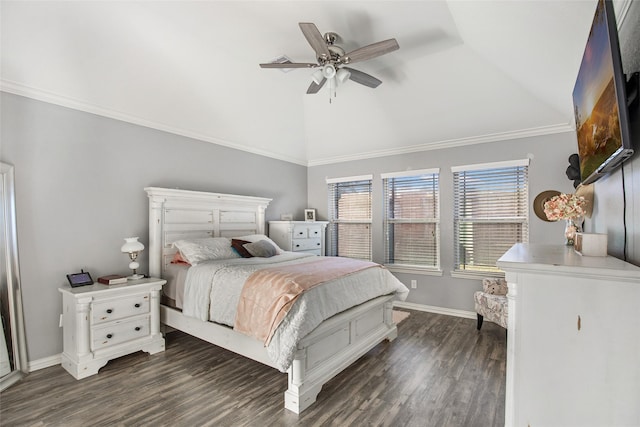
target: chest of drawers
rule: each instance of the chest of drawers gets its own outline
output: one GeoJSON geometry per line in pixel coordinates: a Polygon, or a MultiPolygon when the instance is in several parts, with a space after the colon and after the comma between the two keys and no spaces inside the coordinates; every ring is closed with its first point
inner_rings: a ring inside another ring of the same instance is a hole
{"type": "Polygon", "coordinates": [[[311,222],[303,221],[269,221],[269,237],[283,249],[288,251],[312,253],[318,255],[325,255],[325,232],[328,221],[315,221],[311,222]]]}
{"type": "Polygon", "coordinates": [[[78,380],[93,375],[110,360],[140,350],[153,354],[164,350],[164,339],[160,332],[159,305],[161,289],[166,280],[149,278],[131,281],[126,284],[109,286],[96,283],[92,285],[73,288],[67,286],[59,288],[63,298],[63,312],[61,316],[61,324],[63,328],[64,346],[62,357],[62,366],[78,380]]]}

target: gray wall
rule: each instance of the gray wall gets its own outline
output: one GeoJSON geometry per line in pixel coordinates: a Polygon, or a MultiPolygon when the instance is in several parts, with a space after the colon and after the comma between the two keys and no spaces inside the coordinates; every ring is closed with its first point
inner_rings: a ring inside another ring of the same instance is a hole
{"type": "MultiPolygon", "coordinates": [[[[1,97],[1,161],[15,165],[17,223],[28,352],[31,361],[62,353],[62,331],[58,326],[61,298],[57,288],[66,282],[66,274],[84,269],[92,274],[93,278],[110,273],[128,273],[128,258],[119,251],[124,237],[139,236],[145,246],[148,242],[148,200],[143,187],[154,186],[259,196],[274,198],[266,213],[268,219],[279,219],[280,213],[291,212],[301,219],[306,205],[306,168],[301,166],[41,102],[2,92],[1,97]]],[[[148,258],[148,251],[142,252],[140,272],[147,272],[148,258]]]]}
{"type": "MultiPolygon", "coordinates": [[[[529,194],[531,202],[542,191],[552,189],[564,192],[573,192],[572,182],[567,179],[565,172],[568,165],[568,157],[577,150],[575,133],[568,133],[452,148],[311,167],[308,170],[308,206],[317,209],[319,219],[327,219],[327,189],[325,178],[332,178],[368,174],[374,174],[373,187],[373,257],[376,262],[384,262],[382,218],[382,183],[380,173],[431,168],[440,168],[441,262],[443,277],[412,274],[396,274],[408,287],[411,279],[417,280],[417,289],[411,289],[407,302],[463,310],[473,311],[472,293],[481,288],[481,280],[452,278],[450,274],[453,268],[453,179],[451,171],[452,166],[520,159],[531,157],[529,176],[530,181],[529,194]]],[[[545,222],[535,216],[530,205],[530,242],[556,244],[564,244],[564,224],[545,222]]]]}

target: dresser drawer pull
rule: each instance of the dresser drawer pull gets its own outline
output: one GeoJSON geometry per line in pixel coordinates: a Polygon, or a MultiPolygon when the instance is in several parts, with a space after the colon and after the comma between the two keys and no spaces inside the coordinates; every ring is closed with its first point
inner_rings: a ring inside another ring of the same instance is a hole
{"type": "Polygon", "coordinates": [[[317,245],[318,246],[322,245],[318,242],[317,245]]]}
{"type": "Polygon", "coordinates": [[[135,326],[135,331],[140,331],[142,328],[138,326],[136,328],[135,326]]]}
{"type": "Polygon", "coordinates": [[[136,308],[140,308],[141,306],[141,304],[139,303],[137,303],[133,306],[136,308]]]}
{"type": "Polygon", "coordinates": [[[108,309],[105,311],[109,314],[113,313],[113,309],[108,309]]]}
{"type": "Polygon", "coordinates": [[[106,335],[107,340],[108,339],[111,339],[113,336],[114,335],[110,333],[106,335]]]}
{"type": "Polygon", "coordinates": [[[296,244],[296,247],[300,247],[300,245],[298,244],[296,244]]]}

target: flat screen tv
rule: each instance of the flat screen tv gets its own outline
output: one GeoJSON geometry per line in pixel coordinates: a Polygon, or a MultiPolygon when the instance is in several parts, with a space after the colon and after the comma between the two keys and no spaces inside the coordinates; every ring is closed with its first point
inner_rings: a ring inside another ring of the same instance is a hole
{"type": "Polygon", "coordinates": [[[580,163],[581,181],[584,184],[592,183],[621,165],[623,161],[630,157],[634,152],[630,137],[626,90],[626,78],[624,74],[621,61],[617,27],[611,0],[599,0],[573,92],[573,98],[580,163]]]}

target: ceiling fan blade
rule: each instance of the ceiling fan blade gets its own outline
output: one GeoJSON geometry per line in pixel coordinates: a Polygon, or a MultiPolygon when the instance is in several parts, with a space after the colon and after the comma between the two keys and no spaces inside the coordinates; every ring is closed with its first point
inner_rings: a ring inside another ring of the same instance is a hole
{"type": "Polygon", "coordinates": [[[318,67],[318,64],[314,63],[263,63],[259,64],[261,68],[311,68],[318,67]]]}
{"type": "Polygon", "coordinates": [[[382,81],[366,73],[347,67],[342,67],[342,69],[346,69],[351,73],[349,79],[355,82],[366,86],[371,88],[375,88],[379,86],[382,82],[382,81]]]}
{"type": "Polygon", "coordinates": [[[322,35],[317,28],[314,23],[299,23],[299,26],[308,42],[316,53],[317,58],[321,58],[330,59],[331,57],[330,52],[326,43],[322,35]]]}
{"type": "Polygon", "coordinates": [[[311,84],[307,90],[306,94],[314,94],[316,93],[323,87],[327,80],[326,78],[323,78],[320,83],[321,84],[317,84],[313,81],[312,80],[311,84]]]}
{"type": "Polygon", "coordinates": [[[359,48],[344,55],[350,59],[344,63],[353,63],[374,58],[399,49],[399,46],[396,39],[388,39],[359,48]]]}

